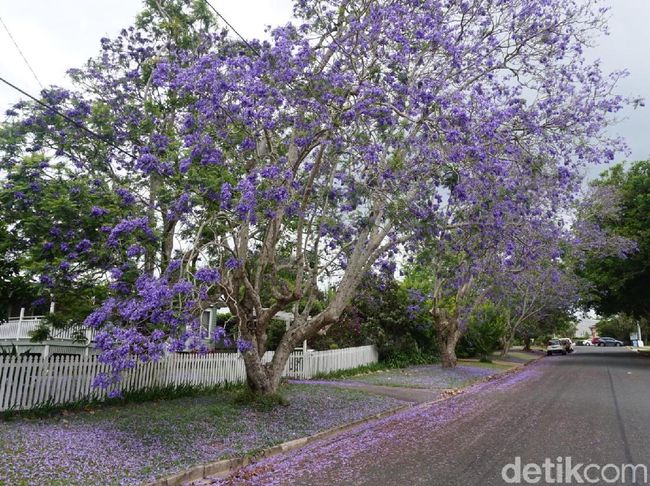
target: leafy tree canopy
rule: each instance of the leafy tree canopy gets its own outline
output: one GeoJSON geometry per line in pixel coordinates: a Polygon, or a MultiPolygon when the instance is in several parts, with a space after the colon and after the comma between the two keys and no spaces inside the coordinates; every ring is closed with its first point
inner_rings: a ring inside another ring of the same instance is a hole
{"type": "Polygon", "coordinates": [[[604,219],[601,224],[611,232],[636,241],[636,252],[631,252],[625,257],[615,255],[603,257],[596,255],[591,257],[581,273],[593,284],[592,297],[586,300],[585,305],[594,307],[598,313],[608,316],[623,313],[638,317],[650,317],[650,161],[637,161],[627,168],[621,163],[609,169],[593,184],[595,188],[612,190],[617,196],[621,211],[620,218],[604,219]]]}

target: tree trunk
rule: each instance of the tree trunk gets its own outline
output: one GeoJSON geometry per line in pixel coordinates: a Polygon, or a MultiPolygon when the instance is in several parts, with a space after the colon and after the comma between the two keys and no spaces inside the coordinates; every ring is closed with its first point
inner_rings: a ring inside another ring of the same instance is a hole
{"type": "Polygon", "coordinates": [[[459,338],[452,335],[448,335],[446,339],[440,341],[440,346],[441,360],[441,364],[443,368],[454,368],[457,364],[457,357],[455,351],[456,346],[459,338]]]}
{"type": "Polygon", "coordinates": [[[524,344],[523,351],[531,351],[531,337],[527,334],[525,334],[524,337],[524,344]]]}
{"type": "MultiPolygon", "coordinates": [[[[239,324],[242,338],[253,343],[253,348],[243,353],[246,369],[248,386],[253,392],[261,394],[272,394],[277,392],[284,370],[290,355],[296,346],[303,341],[312,337],[321,329],[336,322],[354,296],[357,288],[365,272],[363,266],[351,259],[348,269],[356,269],[356,272],[351,271],[345,274],[334,297],[327,307],[315,316],[311,317],[304,315],[294,315],[295,319],[290,328],[284,334],[278,346],[270,363],[262,364],[261,360],[267,339],[266,324],[259,327],[260,323],[243,327],[240,319],[239,324]]],[[[255,322],[252,309],[237,309],[240,303],[231,305],[232,314],[249,317],[239,317],[251,323],[255,322]]],[[[357,255],[357,260],[363,263],[364,259],[357,255]]],[[[373,251],[373,245],[368,245],[369,251],[373,251]]],[[[374,249],[378,246],[381,240],[374,244],[374,249]]],[[[266,316],[270,322],[272,316],[266,316]]],[[[288,299],[287,304],[292,301],[288,299]]]]}
{"type": "Polygon", "coordinates": [[[275,351],[271,362],[263,364],[261,359],[263,354],[258,353],[258,347],[254,345],[253,348],[243,353],[247,377],[247,384],[250,390],[256,394],[265,395],[277,393],[287,361],[297,342],[301,340],[303,334],[294,330],[285,335],[275,351]]]}
{"type": "Polygon", "coordinates": [[[502,358],[506,357],[512,345],[512,343],[514,339],[514,333],[513,335],[507,336],[502,342],[502,349],[500,355],[501,359],[502,358]]]}
{"type": "Polygon", "coordinates": [[[443,368],[452,368],[456,366],[457,360],[455,349],[461,334],[458,324],[458,318],[454,315],[450,315],[449,311],[445,309],[440,309],[434,307],[431,312],[432,314],[434,327],[436,331],[440,352],[441,364],[443,368]]]}
{"type": "Polygon", "coordinates": [[[256,352],[248,351],[243,354],[245,363],[247,379],[247,384],[250,390],[256,394],[265,395],[276,393],[280,382],[280,375],[275,376],[270,372],[268,364],[262,364],[260,357],[256,352]]]}

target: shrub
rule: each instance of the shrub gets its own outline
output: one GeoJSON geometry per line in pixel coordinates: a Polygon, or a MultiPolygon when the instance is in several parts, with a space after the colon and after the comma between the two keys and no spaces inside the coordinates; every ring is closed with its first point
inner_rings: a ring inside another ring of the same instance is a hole
{"type": "Polygon", "coordinates": [[[506,327],[505,316],[502,309],[489,302],[481,306],[470,318],[465,337],[469,349],[473,348],[482,362],[491,362],[489,356],[498,349],[501,340],[505,333],[506,327]]]}

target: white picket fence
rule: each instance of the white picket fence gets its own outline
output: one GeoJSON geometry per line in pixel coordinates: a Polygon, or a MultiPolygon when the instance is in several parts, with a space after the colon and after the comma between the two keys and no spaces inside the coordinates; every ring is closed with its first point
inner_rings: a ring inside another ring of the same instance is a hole
{"type": "MultiPolygon", "coordinates": [[[[44,316],[32,316],[28,317],[10,318],[6,323],[0,323],[0,340],[19,340],[30,339],[32,332],[41,326],[44,316]]],[[[80,325],[75,327],[51,331],[50,339],[57,340],[66,340],[73,341],[82,336],[89,342],[93,341],[95,337],[95,330],[80,325]]]]}
{"type": "MultiPolygon", "coordinates": [[[[98,361],[97,356],[57,356],[49,358],[0,356],[0,411],[11,409],[22,410],[29,409],[44,403],[62,404],[87,399],[103,400],[107,391],[93,386],[93,381],[98,374],[110,372],[109,366],[98,361]]],[[[245,381],[246,375],[242,356],[236,353],[215,353],[206,355],[184,354],[172,354],[158,361],[140,364],[125,374],[119,387],[124,391],[130,391],[175,385],[209,386],[226,383],[239,383],[245,381]]],[[[326,351],[295,352],[291,354],[283,374],[290,378],[308,379],[318,374],[357,367],[377,362],[378,356],[374,345],[326,351]]],[[[264,355],[265,362],[272,359],[272,351],[264,355]]]]}

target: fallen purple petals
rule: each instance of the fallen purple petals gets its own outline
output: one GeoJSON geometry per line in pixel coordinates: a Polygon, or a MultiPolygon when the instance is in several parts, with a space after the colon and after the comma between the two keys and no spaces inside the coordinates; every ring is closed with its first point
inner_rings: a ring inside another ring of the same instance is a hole
{"type": "Polygon", "coordinates": [[[481,394],[488,391],[497,392],[507,389],[525,380],[532,379],[540,375],[540,371],[531,367],[512,374],[508,374],[489,381],[482,381],[469,387],[461,394],[444,401],[420,405],[379,420],[368,422],[343,433],[334,438],[322,440],[288,454],[269,458],[235,472],[232,476],[222,479],[205,480],[197,483],[203,485],[279,485],[310,484],[309,478],[319,478],[318,484],[350,484],[361,483],[362,468],[377,461],[377,451],[388,449],[398,443],[400,454],[409,455],[409,450],[418,448],[418,437],[433,433],[450,422],[460,419],[474,412],[482,403],[481,394]]]}
{"type": "Polygon", "coordinates": [[[235,456],[314,433],[392,408],[403,402],[391,398],[369,395],[356,390],[345,390],[319,386],[291,385],[284,391],[290,402],[289,406],[260,411],[250,407],[236,407],[232,402],[232,393],[225,392],[214,395],[100,409],[93,414],[84,412],[46,420],[19,420],[12,422],[0,422],[0,484],[55,484],[78,485],[113,484],[130,485],[182,471],[195,465],[235,456]]]}

